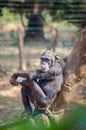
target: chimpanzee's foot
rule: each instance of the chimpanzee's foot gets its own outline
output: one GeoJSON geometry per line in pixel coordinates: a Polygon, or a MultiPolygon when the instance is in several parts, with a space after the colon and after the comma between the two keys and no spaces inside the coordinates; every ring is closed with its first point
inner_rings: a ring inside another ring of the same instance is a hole
{"type": "Polygon", "coordinates": [[[21,118],[22,119],[30,119],[32,117],[32,113],[28,111],[24,111],[23,113],[22,111],[21,118]]]}
{"type": "Polygon", "coordinates": [[[36,127],[37,127],[34,119],[33,118],[32,113],[28,111],[29,112],[25,111],[21,114],[21,119],[25,119],[29,121],[29,122],[33,127],[37,129],[36,127]]]}
{"type": "Polygon", "coordinates": [[[45,110],[43,110],[35,109],[33,113],[33,117],[37,116],[39,114],[45,114],[45,110]]]}
{"type": "Polygon", "coordinates": [[[45,113],[48,117],[52,123],[56,124],[57,122],[57,120],[53,114],[50,110],[46,110],[45,113]]]}
{"type": "Polygon", "coordinates": [[[33,114],[33,118],[34,117],[40,114],[44,114],[49,118],[50,122],[54,123],[55,125],[57,123],[57,119],[56,119],[54,114],[49,110],[43,110],[35,109],[33,114]]]}

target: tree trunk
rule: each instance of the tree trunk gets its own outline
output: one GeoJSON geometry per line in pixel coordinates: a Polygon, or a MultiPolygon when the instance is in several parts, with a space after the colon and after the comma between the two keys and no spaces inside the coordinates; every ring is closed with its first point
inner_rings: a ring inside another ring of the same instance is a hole
{"type": "Polygon", "coordinates": [[[53,51],[56,52],[56,46],[58,43],[58,33],[57,28],[55,28],[53,34],[53,42],[52,40],[53,51]]]}
{"type": "Polygon", "coordinates": [[[24,49],[23,51],[24,47],[24,41],[23,43],[24,35],[23,31],[19,26],[18,28],[18,33],[17,31],[18,35],[18,42],[19,56],[19,70],[26,70],[26,64],[24,58],[24,49]]]}
{"type": "Polygon", "coordinates": [[[41,14],[40,10],[39,3],[35,3],[33,9],[32,8],[32,13],[30,15],[26,15],[27,19],[28,19],[28,23],[27,28],[25,34],[24,41],[26,42],[30,39],[42,40],[43,39],[44,41],[44,36],[43,27],[41,14]]]}
{"type": "Polygon", "coordinates": [[[81,32],[77,40],[77,42],[73,50],[72,51],[72,52],[68,58],[66,65],[64,69],[64,84],[63,84],[61,92],[57,95],[56,99],[52,105],[51,109],[57,108],[60,109],[65,109],[70,101],[71,101],[73,94],[78,86],[78,84],[81,80],[82,79],[83,79],[85,75],[86,77],[86,26],[81,32]]]}
{"type": "Polygon", "coordinates": [[[25,29],[25,25],[23,19],[23,14],[24,13],[20,12],[20,17],[21,23],[23,28],[25,29]]]}

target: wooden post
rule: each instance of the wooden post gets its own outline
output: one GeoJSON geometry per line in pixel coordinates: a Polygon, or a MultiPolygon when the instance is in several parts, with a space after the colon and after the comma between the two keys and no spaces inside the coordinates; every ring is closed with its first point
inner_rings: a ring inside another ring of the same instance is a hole
{"type": "Polygon", "coordinates": [[[57,28],[54,28],[53,31],[52,36],[53,34],[53,42],[52,40],[53,51],[56,52],[56,47],[58,40],[57,42],[58,38],[58,33],[57,28]]]}
{"type": "Polygon", "coordinates": [[[47,45],[47,49],[52,49],[54,53],[55,51],[56,53],[56,46],[58,43],[58,32],[57,28],[52,28],[51,33],[51,35],[52,39],[50,44],[49,45],[48,47],[47,45]]]}
{"type": "Polygon", "coordinates": [[[26,64],[24,58],[24,33],[22,29],[20,29],[22,28],[18,26],[17,35],[18,33],[18,43],[19,57],[19,70],[26,70],[26,64]]]}

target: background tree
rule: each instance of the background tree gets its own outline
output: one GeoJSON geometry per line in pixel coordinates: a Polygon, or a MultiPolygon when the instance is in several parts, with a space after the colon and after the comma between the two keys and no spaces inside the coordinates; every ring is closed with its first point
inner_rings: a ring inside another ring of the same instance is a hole
{"type": "Polygon", "coordinates": [[[22,29],[20,28],[22,27],[18,27],[17,33],[18,37],[18,43],[19,57],[19,70],[25,70],[23,71],[27,70],[26,61],[25,63],[24,54],[24,39],[23,41],[24,37],[24,33],[22,29]]]}
{"type": "Polygon", "coordinates": [[[15,2],[14,0],[8,1],[10,0],[5,0],[3,3],[3,0],[1,0],[0,3],[0,11],[1,13],[1,9],[4,7],[8,7],[10,10],[11,11],[16,13],[23,14],[28,12],[29,13],[30,13],[32,9],[33,12],[33,7],[35,7],[34,5],[37,1],[39,4],[39,6],[41,9],[40,15],[44,9],[48,10],[49,11],[51,16],[52,16],[53,21],[55,21],[68,20],[68,21],[77,25],[81,27],[84,27],[86,22],[86,2],[84,0],[80,1],[76,1],[72,0],[68,1],[68,0],[57,1],[55,0],[47,1],[41,0],[43,1],[35,0],[30,1],[32,0],[19,0],[15,2]]]}
{"type": "Polygon", "coordinates": [[[40,10],[39,3],[34,3],[33,8],[30,14],[28,15],[27,13],[26,18],[28,19],[28,23],[27,28],[25,34],[24,40],[27,41],[30,39],[34,38],[38,40],[38,39],[42,39],[40,40],[44,39],[43,25],[42,22],[42,17],[40,12],[42,12],[40,10]]]}

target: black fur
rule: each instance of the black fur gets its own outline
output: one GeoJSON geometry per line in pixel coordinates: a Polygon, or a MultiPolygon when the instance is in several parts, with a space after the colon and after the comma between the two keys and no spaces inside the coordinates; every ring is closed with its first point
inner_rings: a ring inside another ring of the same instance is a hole
{"type": "MultiPolygon", "coordinates": [[[[36,109],[45,110],[49,108],[53,102],[57,94],[61,89],[61,88],[63,81],[63,69],[61,64],[59,60],[56,60],[54,64],[50,67],[49,66],[49,70],[47,72],[43,72],[40,68],[40,70],[38,70],[31,72],[21,72],[13,74],[13,76],[12,76],[10,81],[13,85],[13,82],[17,82],[12,80],[15,79],[17,79],[18,75],[19,76],[26,78],[26,80],[25,80],[21,83],[22,87],[21,92],[22,96],[22,100],[26,111],[32,112],[32,109],[30,103],[31,102],[33,103],[36,109]]],[[[52,55],[52,51],[51,54],[54,60],[55,60],[55,55],[52,55]]],[[[49,57],[49,53],[47,53],[48,55],[49,57]]]]}

